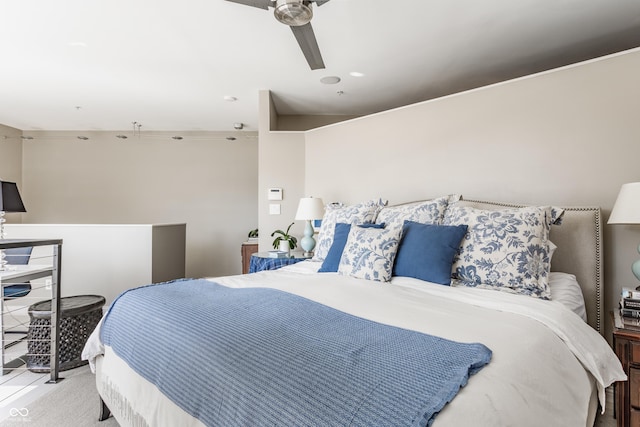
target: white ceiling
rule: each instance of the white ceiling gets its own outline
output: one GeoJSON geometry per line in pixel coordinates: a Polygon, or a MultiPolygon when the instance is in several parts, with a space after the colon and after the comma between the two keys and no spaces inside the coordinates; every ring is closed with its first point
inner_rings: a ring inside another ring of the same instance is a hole
{"type": "Polygon", "coordinates": [[[142,125],[142,131],[231,130],[235,122],[245,123],[245,130],[258,130],[258,90],[271,89],[279,114],[367,114],[640,46],[640,0],[333,0],[315,9],[312,23],[327,69],[310,71],[290,29],[276,21],[271,12],[222,0],[62,0],[4,0],[0,1],[0,124],[24,130],[128,130],[134,121],[142,125]],[[320,84],[321,77],[338,75],[343,81],[334,85],[320,84]],[[363,77],[350,77],[352,71],[364,73],[363,77]],[[237,97],[235,102],[224,101],[225,96],[237,97]]]}

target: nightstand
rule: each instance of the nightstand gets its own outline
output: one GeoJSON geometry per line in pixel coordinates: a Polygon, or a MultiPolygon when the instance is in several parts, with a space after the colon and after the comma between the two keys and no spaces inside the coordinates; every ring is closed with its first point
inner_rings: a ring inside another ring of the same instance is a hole
{"type": "Polygon", "coordinates": [[[624,370],[628,378],[627,382],[617,382],[615,385],[615,408],[618,427],[640,427],[640,322],[638,322],[639,327],[625,325],[621,323],[618,313],[611,313],[614,319],[613,338],[614,349],[622,364],[624,370]]]}
{"type": "Polygon", "coordinates": [[[252,254],[258,252],[258,243],[254,241],[248,241],[242,243],[241,249],[242,263],[242,274],[248,274],[250,267],[250,259],[252,254]]]}
{"type": "Polygon", "coordinates": [[[310,257],[306,257],[301,253],[292,253],[290,257],[282,258],[276,258],[270,257],[268,252],[258,252],[251,255],[249,273],[254,273],[266,270],[276,270],[282,267],[310,259],[310,257]]]}

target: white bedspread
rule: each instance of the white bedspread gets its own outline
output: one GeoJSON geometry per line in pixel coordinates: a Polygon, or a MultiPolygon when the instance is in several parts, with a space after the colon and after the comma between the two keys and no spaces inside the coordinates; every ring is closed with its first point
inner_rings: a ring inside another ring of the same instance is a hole
{"type": "MultiPolygon", "coordinates": [[[[394,278],[391,283],[383,284],[327,273],[315,274],[320,264],[306,261],[274,271],[266,271],[248,275],[213,278],[218,283],[233,287],[271,287],[299,295],[361,317],[462,342],[482,342],[494,352],[491,363],[470,379],[468,384],[436,418],[434,425],[443,427],[467,425],[484,426],[510,425],[525,426],[555,425],[570,426],[584,426],[588,424],[591,397],[596,386],[604,412],[604,389],[613,382],[627,379],[618,360],[606,341],[575,314],[559,303],[482,289],[454,288],[401,277],[394,278]]],[[[92,360],[104,351],[96,330],[87,344],[82,357],[92,360]]]]}

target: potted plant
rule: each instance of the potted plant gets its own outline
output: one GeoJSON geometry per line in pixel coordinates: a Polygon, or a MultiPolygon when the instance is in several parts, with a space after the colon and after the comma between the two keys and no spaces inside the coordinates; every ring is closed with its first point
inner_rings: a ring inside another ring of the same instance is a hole
{"type": "Polygon", "coordinates": [[[297,238],[289,234],[289,230],[294,223],[292,222],[285,231],[279,229],[270,234],[272,238],[277,235],[273,242],[273,248],[282,251],[289,253],[289,251],[295,249],[297,246],[297,238]]]}
{"type": "Polygon", "coordinates": [[[253,240],[258,239],[259,235],[258,229],[257,228],[250,231],[249,231],[248,235],[248,239],[253,240]]]}

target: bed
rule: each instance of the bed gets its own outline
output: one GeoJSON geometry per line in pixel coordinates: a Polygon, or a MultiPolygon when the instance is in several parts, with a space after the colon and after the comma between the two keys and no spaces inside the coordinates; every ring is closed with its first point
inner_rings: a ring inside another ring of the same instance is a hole
{"type": "Polygon", "coordinates": [[[321,226],[315,258],[273,271],[151,285],[123,293],[112,305],[82,352],[96,373],[96,384],[103,402],[102,418],[111,413],[122,426],[287,425],[424,425],[445,426],[548,425],[592,426],[599,407],[604,412],[606,386],[627,379],[614,353],[603,337],[601,217],[599,208],[534,206],[463,200],[457,194],[391,207],[378,200],[351,206],[328,206],[321,226]],[[205,321],[190,318],[196,310],[205,313],[205,321]],[[271,317],[281,317],[282,324],[271,326],[271,317]],[[245,336],[245,323],[258,329],[245,336]],[[246,311],[255,316],[248,320],[237,316],[246,311]],[[361,365],[373,365],[373,372],[359,370],[361,365]],[[239,300],[240,308],[224,309],[239,300]],[[453,365],[451,377],[444,365],[453,365]],[[154,333],[148,325],[160,325],[154,333]]]}

